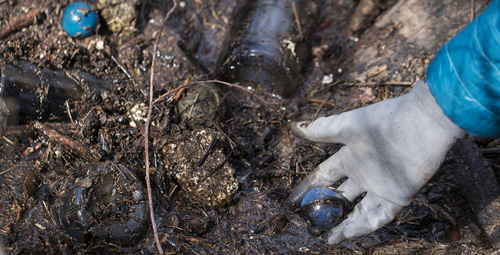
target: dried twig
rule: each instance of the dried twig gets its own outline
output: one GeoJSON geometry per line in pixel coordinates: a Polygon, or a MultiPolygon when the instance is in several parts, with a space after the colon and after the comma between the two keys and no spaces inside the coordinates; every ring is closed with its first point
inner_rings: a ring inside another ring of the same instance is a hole
{"type": "Polygon", "coordinates": [[[231,88],[235,88],[243,91],[250,94],[250,95],[256,99],[261,103],[267,106],[273,110],[280,119],[282,119],[281,115],[274,107],[270,106],[268,102],[261,97],[257,95],[252,91],[244,87],[237,84],[232,83],[219,80],[206,80],[204,81],[197,81],[183,85],[173,89],[163,94],[153,101],[153,105],[154,104],[162,100],[166,97],[175,92],[186,89],[187,88],[196,85],[207,83],[214,83],[226,86],[231,88]]]}
{"type": "Polygon", "coordinates": [[[69,118],[71,123],[74,123],[74,121],[72,117],[70,105],[69,104],[69,100],[67,100],[66,99],[65,104],[69,118]]]}
{"type": "Polygon", "coordinates": [[[308,98],[307,101],[313,103],[318,103],[323,105],[327,105],[333,107],[337,106],[335,105],[337,104],[324,100],[312,98],[308,98]]]}
{"type": "Polygon", "coordinates": [[[471,0],[471,23],[475,18],[475,1],[473,0],[471,0]]]}
{"type": "Polygon", "coordinates": [[[215,83],[238,89],[248,93],[254,98],[264,105],[268,106],[276,115],[280,120],[285,127],[285,122],[283,118],[277,109],[269,105],[269,103],[264,99],[256,94],[252,91],[244,87],[237,84],[232,83],[218,80],[207,80],[209,81],[204,81],[204,83],[209,82],[215,83]]]}
{"type": "Polygon", "coordinates": [[[99,150],[93,147],[80,142],[74,140],[67,136],[60,133],[54,129],[48,126],[37,121],[33,121],[32,124],[33,128],[37,130],[40,133],[45,136],[45,139],[49,141],[57,144],[62,146],[86,160],[94,162],[99,162],[102,156],[99,150]]]}
{"type": "Polygon", "coordinates": [[[399,225],[406,224],[413,224],[414,221],[420,220],[428,216],[428,213],[425,213],[423,214],[411,217],[404,219],[397,220],[397,224],[399,225]]]}
{"type": "MultiPolygon", "coordinates": [[[[185,90],[183,89],[182,89],[178,91],[177,92],[174,98],[175,101],[179,100],[181,96],[183,91],[185,90]]],[[[190,76],[188,77],[187,77],[185,81],[183,83],[184,86],[188,84],[190,82],[191,78],[191,76],[190,76]]]]}
{"type": "Polygon", "coordinates": [[[204,112],[200,107],[200,111],[204,114],[205,119],[213,125],[217,130],[221,132],[221,133],[227,140],[228,141],[231,148],[233,150],[236,144],[222,129],[219,125],[210,118],[207,116],[206,112],[204,112]]]}
{"type": "Polygon", "coordinates": [[[154,102],[153,99],[154,77],[154,68],[155,64],[157,47],[164,27],[166,22],[171,14],[177,6],[177,1],[173,0],[173,4],[172,8],[168,11],[162,23],[162,26],[159,32],[154,45],[152,62],[151,67],[150,81],[149,88],[149,103],[146,123],[144,133],[145,139],[145,145],[144,143],[145,151],[145,175],[147,189],[149,209],[150,213],[150,218],[152,226],[155,241],[159,254],[163,255],[164,253],[159,239],[154,216],[150,178],[149,161],[149,129],[153,107],[154,102]]]}
{"type": "Polygon", "coordinates": [[[483,154],[495,154],[500,153],[500,148],[482,148],[478,150],[483,154]]]}
{"type": "Polygon", "coordinates": [[[113,56],[111,56],[111,58],[120,69],[128,78],[130,80],[131,80],[134,85],[135,86],[137,87],[135,80],[130,74],[125,67],[123,67],[119,61],[113,56]]]}
{"type": "Polygon", "coordinates": [[[170,90],[163,94],[153,101],[153,104],[155,104],[162,100],[166,97],[175,92],[181,91],[189,87],[201,84],[210,83],[214,83],[226,86],[231,88],[235,88],[243,91],[249,94],[258,101],[272,110],[276,115],[279,119],[283,126],[286,126],[286,122],[282,116],[276,108],[271,106],[265,99],[259,96],[252,91],[244,87],[237,84],[232,83],[219,80],[206,80],[204,81],[197,81],[180,86],[176,88],[170,90]]]}
{"type": "Polygon", "coordinates": [[[7,170],[0,172],[0,175],[2,175],[11,171],[15,168],[13,167],[8,168],[7,170]]]}
{"type": "Polygon", "coordinates": [[[300,21],[296,7],[295,2],[292,2],[292,6],[296,22],[298,27],[299,35],[300,36],[302,36],[302,29],[300,21]]]}
{"type": "Polygon", "coordinates": [[[31,10],[27,13],[23,15],[14,18],[8,22],[6,26],[3,27],[0,31],[0,39],[4,39],[5,38],[11,34],[24,28],[27,27],[36,22],[36,20],[41,18],[41,14],[39,10],[38,9],[34,9],[32,10],[31,10]]]}
{"type": "Polygon", "coordinates": [[[393,81],[389,81],[387,82],[378,82],[380,83],[374,82],[347,82],[339,84],[339,85],[348,86],[373,86],[377,87],[382,86],[404,86],[402,87],[411,86],[415,83],[413,82],[403,82],[405,81],[397,82],[393,81]]]}
{"type": "Polygon", "coordinates": [[[181,91],[189,87],[199,84],[199,82],[194,82],[196,83],[189,83],[170,90],[163,94],[153,101],[153,104],[155,104],[162,100],[166,97],[170,95],[172,93],[176,92],[181,91]]]}

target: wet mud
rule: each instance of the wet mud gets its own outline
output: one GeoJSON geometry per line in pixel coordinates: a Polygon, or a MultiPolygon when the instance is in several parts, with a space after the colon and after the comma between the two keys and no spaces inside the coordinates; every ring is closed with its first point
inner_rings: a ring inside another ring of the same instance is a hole
{"type": "MultiPolygon", "coordinates": [[[[245,1],[179,1],[176,9],[164,25],[163,19],[172,5],[171,1],[89,1],[98,11],[101,20],[96,34],[83,39],[72,39],[63,32],[60,22],[67,0],[26,1],[0,0],[0,28],[8,26],[9,21],[34,9],[42,13],[33,24],[2,38],[0,51],[5,84],[5,98],[11,114],[0,138],[0,235],[8,254],[157,254],[149,213],[145,180],[145,139],[149,139],[151,192],[159,240],[166,254],[486,254],[494,252],[458,182],[453,175],[454,159],[450,154],[439,172],[395,219],[377,232],[335,245],[330,245],[308,233],[306,222],[285,204],[290,190],[320,163],[339,149],[339,145],[309,143],[291,135],[288,122],[343,112],[405,93],[416,79],[422,78],[425,68],[438,46],[419,51],[409,46],[385,54],[396,54],[393,62],[380,58],[380,65],[358,64],[365,48],[376,43],[381,56],[384,41],[394,48],[397,37],[396,28],[405,24],[387,22],[385,28],[373,27],[398,1],[316,1],[314,20],[309,37],[286,38],[307,40],[308,58],[299,58],[301,75],[293,78],[297,83],[293,95],[281,96],[281,91],[266,87],[261,89],[243,84],[239,88],[225,84],[206,81],[221,77],[218,69],[233,23],[234,13],[245,1]],[[144,138],[153,55],[155,59],[153,82],[153,105],[148,138],[144,138]],[[360,2],[366,5],[376,3],[361,10],[357,7],[360,2]],[[157,36],[163,26],[162,34],[154,51],[157,36]],[[167,91],[185,86],[166,96],[167,91]]],[[[498,141],[477,139],[477,143],[486,161],[496,173],[500,172],[498,141]]],[[[468,8],[469,1],[456,1],[457,7],[468,8]]],[[[457,18],[452,25],[466,25],[457,18]]],[[[483,6],[488,1],[475,1],[483,6]]]]}

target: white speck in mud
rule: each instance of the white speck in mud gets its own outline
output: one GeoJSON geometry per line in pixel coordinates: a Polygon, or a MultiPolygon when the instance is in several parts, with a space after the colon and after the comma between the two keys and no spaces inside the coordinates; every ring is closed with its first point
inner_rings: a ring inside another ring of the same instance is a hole
{"type": "Polygon", "coordinates": [[[304,246],[299,248],[299,252],[308,252],[311,250],[307,247],[304,246]]]}
{"type": "Polygon", "coordinates": [[[97,42],[95,47],[96,47],[97,50],[104,50],[104,41],[101,40],[97,42]]]}
{"type": "Polygon", "coordinates": [[[147,109],[148,110],[146,103],[135,104],[130,110],[129,109],[128,116],[130,119],[129,125],[132,127],[137,127],[137,122],[145,122],[146,120],[147,109]]]}
{"type": "Polygon", "coordinates": [[[322,84],[327,85],[325,84],[329,84],[333,82],[333,74],[328,74],[330,75],[325,75],[322,80],[322,84]]]}
{"type": "Polygon", "coordinates": [[[135,200],[139,200],[143,199],[143,194],[142,192],[138,190],[134,190],[133,193],[133,197],[135,200]]]}
{"type": "Polygon", "coordinates": [[[295,49],[295,43],[290,40],[284,39],[283,40],[283,45],[291,52],[294,57],[296,56],[295,49]]]}

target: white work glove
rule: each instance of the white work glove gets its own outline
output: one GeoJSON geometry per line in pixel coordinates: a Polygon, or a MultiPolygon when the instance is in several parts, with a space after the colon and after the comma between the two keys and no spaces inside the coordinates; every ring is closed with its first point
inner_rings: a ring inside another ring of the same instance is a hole
{"type": "Polygon", "coordinates": [[[300,206],[301,200],[308,191],[318,186],[329,186],[345,177],[349,178],[336,189],[340,195],[352,202],[366,191],[366,196],[357,204],[352,212],[338,225],[330,230],[323,236],[331,244],[339,243],[345,239],[360,236],[374,231],[393,220],[399,211],[411,202],[412,198],[429,180],[439,168],[449,150],[457,140],[464,137],[466,133],[446,117],[423,81],[418,81],[411,92],[399,97],[385,100],[372,105],[333,116],[320,118],[310,123],[302,122],[292,124],[292,131],[297,136],[315,142],[344,144],[340,150],[324,162],[297,187],[292,191],[289,202],[296,207],[300,206]]]}

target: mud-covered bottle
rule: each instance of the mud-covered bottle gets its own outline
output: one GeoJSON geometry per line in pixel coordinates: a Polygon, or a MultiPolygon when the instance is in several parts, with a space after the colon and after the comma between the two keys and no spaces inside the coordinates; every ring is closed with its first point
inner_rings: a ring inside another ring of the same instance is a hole
{"type": "Polygon", "coordinates": [[[113,81],[98,78],[91,74],[74,69],[66,70],[56,70],[44,67],[40,68],[33,64],[23,61],[18,60],[15,65],[10,63],[0,63],[1,78],[0,81],[1,86],[0,113],[0,124],[5,121],[9,125],[15,125],[19,123],[26,123],[33,119],[48,121],[69,121],[67,110],[68,108],[67,101],[81,100],[83,95],[91,96],[83,93],[94,91],[101,93],[110,89],[113,81]]]}
{"type": "Polygon", "coordinates": [[[293,96],[302,80],[301,78],[310,56],[310,37],[314,26],[317,7],[315,1],[289,0],[257,0],[255,1],[247,1],[240,5],[235,12],[231,23],[232,27],[226,37],[225,49],[222,50],[217,64],[216,75],[221,79],[232,82],[237,82],[243,85],[255,88],[262,88],[285,97],[293,96]]]}

